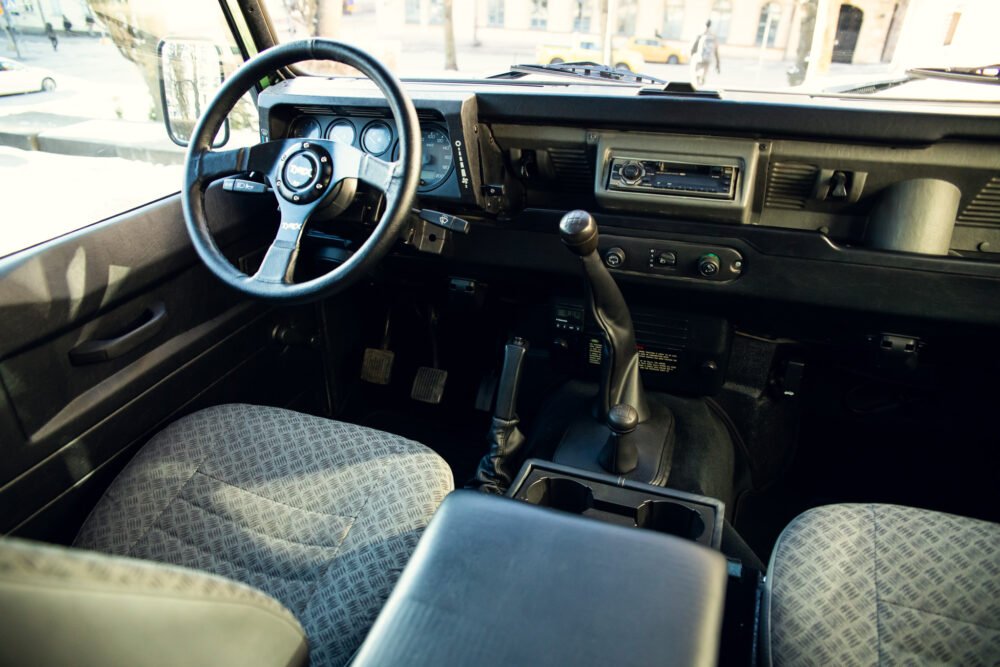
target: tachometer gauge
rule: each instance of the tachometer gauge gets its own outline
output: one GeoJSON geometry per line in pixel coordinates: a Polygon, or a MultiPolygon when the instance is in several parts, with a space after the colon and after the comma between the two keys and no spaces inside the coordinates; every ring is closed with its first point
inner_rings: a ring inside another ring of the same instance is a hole
{"type": "Polygon", "coordinates": [[[314,118],[306,116],[300,116],[293,121],[289,133],[289,137],[294,138],[321,138],[323,133],[322,127],[318,120],[314,118]]]}
{"type": "Polygon", "coordinates": [[[422,145],[422,164],[420,173],[419,188],[423,190],[433,189],[441,184],[450,173],[453,165],[453,153],[448,136],[443,130],[434,127],[423,129],[421,133],[422,145]]]}
{"type": "Polygon", "coordinates": [[[326,134],[327,138],[335,142],[353,145],[356,137],[356,130],[353,124],[349,121],[345,119],[340,119],[332,123],[328,128],[326,134]]]}
{"type": "Polygon", "coordinates": [[[362,134],[361,141],[363,149],[373,155],[381,155],[386,152],[390,146],[392,139],[392,132],[388,125],[382,122],[374,122],[367,126],[362,134]]]}

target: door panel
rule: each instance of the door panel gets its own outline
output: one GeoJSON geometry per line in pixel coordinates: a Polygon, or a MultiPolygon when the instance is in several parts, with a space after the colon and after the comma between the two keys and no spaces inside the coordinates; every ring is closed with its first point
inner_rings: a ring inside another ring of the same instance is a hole
{"type": "MultiPolygon", "coordinates": [[[[109,481],[141,444],[177,416],[208,405],[235,400],[283,406],[322,387],[322,364],[315,350],[291,350],[275,342],[271,334],[280,323],[293,320],[300,329],[313,326],[311,308],[278,309],[248,299],[221,284],[200,264],[186,235],[179,199],[175,196],[0,261],[0,531],[66,542],[109,481]],[[70,353],[87,342],[117,338],[142,325],[160,306],[165,312],[163,321],[110,359],[82,363],[70,353]]],[[[258,255],[274,231],[273,215],[260,213],[260,199],[210,193],[210,219],[223,221],[216,238],[234,261],[258,255]]]]}

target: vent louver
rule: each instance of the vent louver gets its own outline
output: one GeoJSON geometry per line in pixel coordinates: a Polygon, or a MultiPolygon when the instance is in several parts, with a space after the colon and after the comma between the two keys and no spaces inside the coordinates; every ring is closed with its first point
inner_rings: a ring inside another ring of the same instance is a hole
{"type": "Polygon", "coordinates": [[[795,210],[803,209],[814,187],[818,169],[815,165],[800,163],[776,162],[770,167],[764,205],[771,208],[795,210]]]}
{"type": "Polygon", "coordinates": [[[957,218],[957,223],[972,226],[1000,226],[1000,176],[994,176],[965,207],[957,218]]]}
{"type": "MultiPolygon", "coordinates": [[[[321,106],[311,105],[309,106],[294,106],[295,110],[300,114],[346,116],[357,118],[391,118],[391,113],[388,108],[355,106],[321,106]]],[[[422,122],[437,121],[443,121],[443,115],[437,111],[427,110],[417,110],[418,120],[422,122]]]]}
{"type": "Polygon", "coordinates": [[[593,164],[585,147],[577,148],[573,147],[567,148],[552,148],[548,150],[550,161],[556,178],[561,188],[587,190],[593,187],[594,175],[593,164]]]}

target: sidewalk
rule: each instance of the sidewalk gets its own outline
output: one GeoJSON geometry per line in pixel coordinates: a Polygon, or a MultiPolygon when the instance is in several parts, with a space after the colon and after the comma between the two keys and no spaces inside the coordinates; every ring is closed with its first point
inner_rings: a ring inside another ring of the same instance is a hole
{"type": "Polygon", "coordinates": [[[163,123],[92,119],[44,112],[28,111],[0,117],[0,145],[26,150],[76,156],[99,157],[115,157],[163,165],[183,164],[185,149],[172,143],[167,137],[163,123]]]}

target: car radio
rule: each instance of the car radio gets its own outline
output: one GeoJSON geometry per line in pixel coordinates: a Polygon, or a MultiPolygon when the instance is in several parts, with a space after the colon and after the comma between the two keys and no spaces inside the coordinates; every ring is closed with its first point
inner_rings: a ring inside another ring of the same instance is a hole
{"type": "Polygon", "coordinates": [[[731,165],[704,164],[620,156],[612,158],[607,188],[611,190],[714,199],[731,200],[735,198],[739,169],[731,165]]]}

